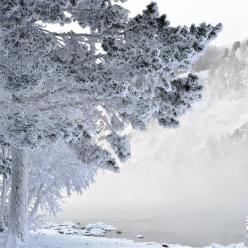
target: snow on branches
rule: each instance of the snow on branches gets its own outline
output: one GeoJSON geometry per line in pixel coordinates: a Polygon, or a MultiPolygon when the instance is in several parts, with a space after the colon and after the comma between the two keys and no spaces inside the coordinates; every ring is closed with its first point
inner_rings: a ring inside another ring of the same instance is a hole
{"type": "MultiPolygon", "coordinates": [[[[97,107],[101,106],[107,113],[118,115],[124,129],[129,123],[135,128],[144,129],[151,119],[156,119],[164,126],[173,126],[178,123],[177,118],[188,108],[195,99],[199,98],[201,88],[195,76],[190,75],[185,79],[181,79],[177,76],[186,72],[208,43],[221,30],[221,25],[213,26],[202,23],[199,27],[193,25],[189,28],[185,27],[171,27],[164,14],[160,17],[156,3],[152,2],[141,14],[133,18],[128,18],[128,11],[123,7],[110,1],[96,0],[66,1],[32,1],[5,1],[0,4],[1,18],[0,33],[1,37],[0,46],[1,57],[0,61],[1,91],[1,106],[3,114],[0,118],[1,126],[0,132],[4,137],[5,141],[14,146],[32,148],[52,142],[62,137],[67,142],[75,143],[82,138],[82,131],[81,126],[91,134],[96,133],[96,123],[103,118],[102,113],[97,107]],[[65,24],[76,20],[81,27],[90,27],[91,33],[54,33],[44,28],[45,23],[58,23],[65,24]],[[96,48],[99,44],[103,47],[101,51],[96,48]],[[65,17],[65,12],[69,13],[71,17],[65,17]]],[[[110,132],[117,131],[110,121],[107,126],[110,132]]],[[[97,139],[97,135],[91,135],[92,140],[97,139]]]]}
{"type": "MultiPolygon", "coordinates": [[[[16,161],[24,168],[15,167],[14,174],[23,173],[18,179],[22,185],[15,193],[18,198],[12,197],[12,216],[20,216],[15,207],[25,184],[22,179],[26,178],[25,162],[27,151],[43,149],[59,141],[63,142],[75,155],[79,164],[90,166],[93,172],[98,168],[114,170],[119,170],[115,155],[124,163],[130,156],[130,149],[127,135],[123,137],[123,132],[128,127],[144,130],[152,119],[156,120],[164,127],[176,127],[179,123],[178,117],[188,109],[194,101],[200,98],[202,88],[196,76],[191,74],[184,76],[191,71],[192,64],[204,50],[208,43],[215,38],[222,27],[220,23],[216,26],[203,23],[198,26],[193,25],[189,28],[184,26],[172,27],[164,14],[160,16],[156,2],[151,2],[141,14],[130,18],[126,9],[116,1],[106,0],[6,0],[0,2],[0,130],[2,141],[14,148],[16,161]],[[55,32],[47,24],[66,25],[75,23],[81,27],[81,32],[55,32]],[[105,146],[107,140],[111,146],[105,146]]],[[[22,240],[24,228],[20,228],[18,235],[22,240]]],[[[66,158],[57,155],[62,161],[66,158]]],[[[18,205],[26,206],[24,202],[18,205]]],[[[12,223],[12,229],[16,226],[12,223]]]]}

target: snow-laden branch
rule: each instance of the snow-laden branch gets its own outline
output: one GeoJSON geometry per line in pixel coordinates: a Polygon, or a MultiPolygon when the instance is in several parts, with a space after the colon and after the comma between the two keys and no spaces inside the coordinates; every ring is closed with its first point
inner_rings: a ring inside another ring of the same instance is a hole
{"type": "MultiPolygon", "coordinates": [[[[61,170],[53,171],[49,161],[41,167],[30,164],[34,174],[45,167],[44,175],[31,192],[34,196],[40,184],[49,185],[53,190],[45,190],[46,194],[39,201],[44,208],[50,208],[52,212],[58,209],[57,201],[63,196],[58,189],[66,188],[69,196],[72,189],[79,192],[83,188],[87,187],[99,169],[118,171],[120,162],[124,162],[131,155],[128,139],[123,133],[127,127],[144,130],[151,120],[156,120],[164,127],[174,127],[179,125],[179,117],[187,111],[196,100],[200,99],[202,88],[197,77],[191,73],[191,66],[202,53],[209,42],[216,37],[222,26],[203,23],[198,26],[182,27],[172,27],[164,15],[160,15],[156,3],[151,2],[141,14],[130,19],[128,9],[108,0],[95,0],[73,1],[64,0],[20,1],[6,0],[0,2],[0,113],[0,135],[1,141],[11,146],[14,152],[11,201],[8,244],[13,245],[12,241],[25,241],[25,232],[27,197],[27,159],[34,151],[41,150],[60,141],[70,147],[70,156],[74,156],[75,164],[63,156],[63,149],[56,152],[56,164],[66,163],[61,170]],[[75,21],[83,29],[88,28],[91,33],[52,32],[41,27],[37,23],[66,25],[75,21]],[[53,206],[48,207],[49,201],[54,202],[53,206]],[[184,73],[184,78],[179,77],[179,73],[184,73]],[[86,166],[78,167],[74,164],[86,166]],[[14,234],[15,240],[11,240],[14,234]],[[19,182],[20,188],[16,187],[19,182]]],[[[47,156],[54,157],[49,152],[47,156]]]]}

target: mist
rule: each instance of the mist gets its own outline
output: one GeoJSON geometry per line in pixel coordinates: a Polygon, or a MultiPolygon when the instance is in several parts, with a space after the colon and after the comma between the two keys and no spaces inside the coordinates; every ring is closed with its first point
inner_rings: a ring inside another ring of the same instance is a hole
{"type": "Polygon", "coordinates": [[[234,148],[228,141],[224,143],[216,139],[212,130],[209,132],[210,127],[201,120],[202,124],[199,128],[196,118],[204,110],[198,106],[199,110],[195,110],[183,121],[181,129],[175,130],[164,130],[154,124],[148,129],[144,135],[137,133],[133,134],[132,142],[133,152],[132,160],[127,164],[122,166],[120,174],[108,174],[99,175],[96,179],[96,183],[92,185],[83,195],[81,199],[77,197],[69,200],[65,207],[65,212],[63,216],[72,216],[76,217],[88,210],[87,214],[94,215],[94,211],[99,212],[109,211],[113,213],[121,211],[143,211],[157,208],[158,211],[170,213],[177,212],[199,212],[203,213],[210,212],[236,212],[248,213],[248,199],[245,197],[248,190],[248,185],[247,176],[248,172],[246,147],[238,147],[234,148]]]}
{"type": "Polygon", "coordinates": [[[61,221],[70,220],[85,222],[103,220],[117,225],[126,231],[126,235],[132,239],[138,228],[149,236],[149,240],[162,241],[167,238],[170,242],[178,242],[193,245],[200,245],[215,241],[223,243],[245,241],[245,224],[248,213],[248,200],[246,196],[248,192],[248,115],[247,78],[248,66],[244,63],[247,59],[248,51],[247,41],[243,43],[235,43],[231,48],[221,48],[211,47],[195,66],[195,70],[202,79],[204,90],[202,100],[194,104],[192,109],[181,118],[181,126],[176,129],[163,129],[156,123],[151,123],[149,127],[145,132],[133,131],[129,134],[132,148],[132,159],[126,164],[122,164],[120,174],[104,173],[97,176],[95,182],[84,193],[82,197],[74,196],[63,205],[63,214],[58,216],[57,220],[61,221]],[[197,230],[202,230],[201,235],[197,230]]]}

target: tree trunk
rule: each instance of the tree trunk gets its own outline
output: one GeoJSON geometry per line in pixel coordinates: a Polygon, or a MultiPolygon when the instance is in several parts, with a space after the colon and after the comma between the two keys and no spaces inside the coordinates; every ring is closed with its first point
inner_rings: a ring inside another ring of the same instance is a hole
{"type": "Polygon", "coordinates": [[[12,149],[12,174],[11,189],[10,204],[10,208],[8,228],[8,236],[4,247],[17,247],[21,245],[25,244],[26,240],[27,222],[27,211],[28,213],[27,204],[27,170],[26,151],[15,148],[12,149]]]}
{"type": "Polygon", "coordinates": [[[2,232],[6,230],[5,222],[4,220],[5,206],[6,202],[7,188],[7,180],[5,176],[3,176],[3,183],[1,195],[1,203],[0,207],[1,205],[0,214],[0,232],[2,232]]]}
{"type": "Polygon", "coordinates": [[[43,188],[43,184],[41,184],[37,193],[37,197],[34,204],[32,209],[30,213],[30,219],[33,220],[36,216],[39,209],[41,198],[42,200],[42,196],[43,194],[41,192],[43,188]]]}
{"type": "MultiPolygon", "coordinates": [[[[2,232],[6,230],[6,224],[5,226],[4,216],[6,208],[5,209],[6,205],[7,187],[7,175],[3,174],[2,177],[2,183],[3,181],[1,196],[1,201],[0,218],[0,232],[2,232]]],[[[5,144],[1,144],[1,151],[3,160],[7,161],[6,160],[8,157],[8,148],[5,144]]]]}
{"type": "Polygon", "coordinates": [[[40,200],[38,199],[36,199],[36,200],[30,214],[30,220],[33,220],[36,216],[39,209],[40,200]]]}

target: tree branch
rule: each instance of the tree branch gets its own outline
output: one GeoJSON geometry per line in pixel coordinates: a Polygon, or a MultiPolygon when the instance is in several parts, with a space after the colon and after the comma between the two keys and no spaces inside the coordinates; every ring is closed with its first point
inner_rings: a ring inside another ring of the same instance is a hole
{"type": "Polygon", "coordinates": [[[61,37],[76,36],[80,37],[81,36],[88,38],[101,38],[101,36],[99,35],[93,34],[79,33],[75,33],[71,31],[64,33],[66,32],[62,33],[54,32],[44,29],[40,28],[39,29],[50,34],[61,37]]]}

